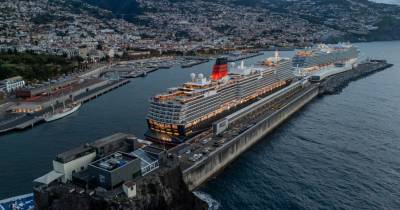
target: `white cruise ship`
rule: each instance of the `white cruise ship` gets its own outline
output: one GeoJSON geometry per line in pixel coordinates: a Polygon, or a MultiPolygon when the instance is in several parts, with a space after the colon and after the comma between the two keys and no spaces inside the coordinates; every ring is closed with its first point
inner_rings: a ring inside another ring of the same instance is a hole
{"type": "Polygon", "coordinates": [[[298,50],[292,60],[293,66],[295,69],[295,74],[299,76],[310,76],[320,71],[329,72],[332,70],[338,70],[337,68],[344,70],[349,70],[357,65],[359,53],[358,49],[354,46],[348,43],[338,43],[340,44],[331,45],[319,44],[309,48],[302,50],[298,50]]]}
{"type": "Polygon", "coordinates": [[[257,100],[257,98],[271,93],[289,85],[295,77],[290,59],[282,58],[276,53],[275,57],[267,59],[262,65],[252,67],[248,67],[243,64],[236,66],[232,66],[228,72],[228,65],[226,57],[217,59],[209,78],[201,74],[191,74],[191,80],[176,88],[170,88],[167,92],[157,95],[150,99],[150,106],[147,118],[149,130],[145,135],[149,140],[171,144],[179,144],[195,134],[211,127],[213,122],[257,100]]]}

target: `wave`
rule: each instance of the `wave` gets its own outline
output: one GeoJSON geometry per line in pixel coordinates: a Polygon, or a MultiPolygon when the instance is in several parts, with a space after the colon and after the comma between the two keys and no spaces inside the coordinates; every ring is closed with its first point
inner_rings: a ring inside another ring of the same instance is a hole
{"type": "Polygon", "coordinates": [[[209,210],[216,210],[220,209],[221,204],[217,201],[212,198],[211,195],[208,194],[204,192],[198,191],[194,191],[193,193],[199,198],[207,203],[209,207],[209,210]]]}

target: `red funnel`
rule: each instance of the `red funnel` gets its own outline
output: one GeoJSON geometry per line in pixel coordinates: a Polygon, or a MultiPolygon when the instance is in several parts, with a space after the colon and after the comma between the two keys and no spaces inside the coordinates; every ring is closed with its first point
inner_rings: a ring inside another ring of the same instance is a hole
{"type": "Polygon", "coordinates": [[[215,66],[214,64],[213,70],[211,75],[211,79],[214,80],[219,80],[226,76],[227,76],[228,72],[228,63],[227,58],[218,58],[216,61],[215,66]]]}

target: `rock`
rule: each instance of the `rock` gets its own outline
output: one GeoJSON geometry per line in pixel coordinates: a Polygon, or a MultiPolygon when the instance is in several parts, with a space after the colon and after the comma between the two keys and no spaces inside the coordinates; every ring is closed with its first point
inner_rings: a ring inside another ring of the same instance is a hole
{"type": "Polygon", "coordinates": [[[189,191],[182,178],[182,173],[178,164],[173,166],[165,167],[161,168],[149,175],[135,180],[137,188],[137,196],[129,200],[122,191],[114,190],[113,193],[104,193],[98,192],[94,195],[90,195],[86,192],[80,194],[77,190],[72,193],[68,191],[68,185],[60,184],[42,189],[38,190],[34,189],[35,201],[37,209],[56,210],[69,210],[73,209],[78,210],[155,210],[163,209],[186,210],[204,210],[208,209],[208,204],[197,197],[189,191]]]}

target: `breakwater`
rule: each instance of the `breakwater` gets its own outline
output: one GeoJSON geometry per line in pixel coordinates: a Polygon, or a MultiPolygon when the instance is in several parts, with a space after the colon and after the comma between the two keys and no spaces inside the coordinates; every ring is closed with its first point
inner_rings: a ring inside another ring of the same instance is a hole
{"type": "Polygon", "coordinates": [[[359,64],[357,67],[352,69],[353,70],[343,72],[329,77],[320,82],[319,86],[320,88],[320,94],[330,94],[334,93],[343,88],[347,86],[350,82],[369,75],[375,72],[380,71],[393,66],[393,64],[388,63],[384,60],[371,60],[371,61],[364,63],[359,64]]]}

